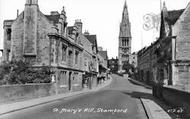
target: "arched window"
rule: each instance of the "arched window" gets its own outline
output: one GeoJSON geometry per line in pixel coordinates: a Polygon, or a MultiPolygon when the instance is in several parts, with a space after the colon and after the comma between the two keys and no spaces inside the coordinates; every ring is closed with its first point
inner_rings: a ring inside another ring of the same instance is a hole
{"type": "Polygon", "coordinates": [[[123,38],[122,41],[122,46],[126,46],[126,38],[123,38]]]}

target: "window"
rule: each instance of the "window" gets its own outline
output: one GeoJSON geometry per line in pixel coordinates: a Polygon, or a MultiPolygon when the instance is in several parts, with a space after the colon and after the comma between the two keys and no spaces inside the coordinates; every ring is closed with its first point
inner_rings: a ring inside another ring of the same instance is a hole
{"type": "Polygon", "coordinates": [[[66,55],[67,51],[67,46],[63,44],[62,45],[62,61],[66,61],[66,57],[67,53],[66,55]]]}
{"type": "Polygon", "coordinates": [[[87,66],[87,58],[85,58],[84,65],[85,66],[87,66]]]}
{"type": "Polygon", "coordinates": [[[54,39],[50,39],[52,40],[51,45],[51,62],[54,63],[55,61],[56,56],[55,55],[55,43],[54,39]]]}
{"type": "Polygon", "coordinates": [[[75,64],[78,64],[78,58],[79,52],[77,51],[75,51],[75,64]]]}
{"type": "Polygon", "coordinates": [[[11,28],[7,29],[7,40],[9,40],[10,42],[11,38],[11,29],[9,29],[11,28]]]}
{"type": "Polygon", "coordinates": [[[122,39],[122,46],[126,46],[126,39],[122,39]]]}
{"type": "Polygon", "coordinates": [[[129,39],[126,40],[127,46],[129,46],[129,39]]]}
{"type": "Polygon", "coordinates": [[[122,46],[129,46],[129,39],[127,38],[123,38],[122,41],[122,46]]]}
{"type": "Polygon", "coordinates": [[[10,61],[11,60],[10,53],[10,49],[8,49],[7,52],[7,60],[10,61]]]}
{"type": "Polygon", "coordinates": [[[68,56],[68,64],[69,66],[73,66],[73,61],[72,56],[73,52],[70,50],[69,49],[68,56]]]}

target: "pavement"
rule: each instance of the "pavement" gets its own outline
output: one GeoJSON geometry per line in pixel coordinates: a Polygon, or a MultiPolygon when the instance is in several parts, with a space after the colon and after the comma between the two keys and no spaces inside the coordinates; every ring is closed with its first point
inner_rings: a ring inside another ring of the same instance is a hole
{"type": "Polygon", "coordinates": [[[66,93],[62,94],[55,95],[53,96],[43,97],[35,99],[28,100],[24,101],[18,102],[13,103],[5,104],[0,105],[0,115],[6,114],[8,113],[17,111],[28,108],[41,105],[47,103],[53,102],[53,101],[68,97],[70,97],[83,94],[92,92],[97,91],[107,86],[112,82],[112,78],[108,79],[110,80],[107,80],[103,83],[99,85],[98,86],[91,89],[85,88],[81,91],[71,92],[66,93]]]}
{"type": "Polygon", "coordinates": [[[162,108],[152,100],[148,99],[141,98],[142,104],[143,102],[144,107],[146,110],[147,116],[148,114],[149,119],[172,119],[172,117],[170,117],[168,113],[163,110],[165,109],[162,108]]]}
{"type": "MultiPolygon", "coordinates": [[[[161,106],[156,103],[157,102],[159,101],[154,98],[152,96],[151,99],[141,98],[140,99],[146,111],[147,116],[148,114],[149,119],[172,119],[172,118],[161,106]]],[[[152,87],[142,82],[129,78],[128,80],[136,84],[141,85],[147,88],[151,89],[152,87]]],[[[162,104],[163,106],[163,103],[162,104]]]]}

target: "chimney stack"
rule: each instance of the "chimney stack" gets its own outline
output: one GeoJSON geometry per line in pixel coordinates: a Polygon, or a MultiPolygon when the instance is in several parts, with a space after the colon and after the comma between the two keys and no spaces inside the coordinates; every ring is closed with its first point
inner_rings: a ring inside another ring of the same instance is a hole
{"type": "Polygon", "coordinates": [[[76,21],[75,19],[75,24],[73,25],[77,26],[79,33],[82,34],[82,24],[81,19],[77,19],[76,21]]]}
{"type": "Polygon", "coordinates": [[[19,15],[19,10],[17,8],[17,18],[19,15]]]}

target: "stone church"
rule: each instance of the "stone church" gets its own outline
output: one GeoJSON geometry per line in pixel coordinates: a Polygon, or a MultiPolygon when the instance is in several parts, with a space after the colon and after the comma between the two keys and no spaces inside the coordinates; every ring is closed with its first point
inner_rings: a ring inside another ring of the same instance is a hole
{"type": "Polygon", "coordinates": [[[124,62],[128,62],[131,63],[130,59],[131,57],[131,38],[132,40],[131,33],[131,25],[129,19],[128,9],[127,6],[126,1],[125,1],[123,9],[122,18],[120,25],[119,40],[118,54],[119,70],[120,71],[122,71],[122,69],[124,62]]]}

